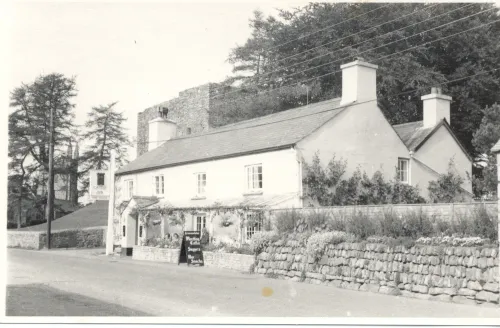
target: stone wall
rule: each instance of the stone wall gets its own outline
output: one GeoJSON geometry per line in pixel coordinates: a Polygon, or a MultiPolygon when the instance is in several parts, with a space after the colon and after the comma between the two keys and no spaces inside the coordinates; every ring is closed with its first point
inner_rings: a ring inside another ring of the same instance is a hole
{"type": "Polygon", "coordinates": [[[178,97],[158,104],[146,109],[138,114],[137,137],[137,157],[147,152],[148,148],[149,127],[148,122],[158,116],[158,108],[164,107],[168,108],[168,113],[167,118],[178,124],[178,136],[183,136],[187,134],[187,129],[190,128],[192,133],[197,133],[209,130],[209,114],[211,101],[210,98],[213,88],[213,84],[206,84],[198,87],[185,90],[179,93],[178,97]]]}
{"type": "MultiPolygon", "coordinates": [[[[498,203],[494,201],[489,202],[473,203],[430,204],[419,204],[377,205],[347,206],[341,206],[323,207],[296,209],[299,213],[307,213],[312,211],[326,213],[335,216],[348,216],[354,213],[361,212],[370,218],[382,217],[386,211],[392,211],[397,214],[402,214],[409,212],[421,211],[431,217],[446,220],[452,220],[461,216],[470,216],[472,212],[481,206],[485,206],[486,210],[493,216],[498,214],[498,203]]],[[[291,210],[289,209],[279,209],[270,211],[275,215],[281,212],[291,210]]]]}
{"type": "Polygon", "coordinates": [[[306,247],[297,241],[290,240],[285,242],[279,241],[268,247],[258,255],[254,272],[279,278],[350,289],[411,297],[420,299],[446,301],[459,303],[492,305],[499,303],[499,263],[498,248],[445,247],[439,246],[416,246],[409,248],[402,246],[391,247],[380,244],[346,243],[335,245],[328,245],[324,254],[318,262],[306,255],[306,247]]]}
{"type": "Polygon", "coordinates": [[[242,272],[249,272],[253,267],[255,263],[255,255],[236,254],[217,252],[203,252],[203,253],[205,265],[208,267],[214,267],[226,269],[234,270],[242,272]]]}
{"type": "MultiPolygon", "coordinates": [[[[75,229],[61,230],[52,232],[51,245],[52,248],[91,248],[104,247],[106,244],[106,235],[107,227],[94,227],[96,228],[75,229]]],[[[7,247],[39,250],[46,247],[47,236],[46,232],[26,231],[7,231],[7,247]]]]}
{"type": "Polygon", "coordinates": [[[7,247],[11,248],[15,248],[32,249],[38,250],[42,248],[41,246],[42,235],[46,234],[42,232],[20,231],[7,231],[7,247]]]}
{"type": "MultiPolygon", "coordinates": [[[[251,255],[211,252],[203,251],[204,265],[208,267],[214,267],[239,271],[244,272],[249,272],[255,263],[255,256],[251,255]]],[[[141,260],[161,262],[178,264],[180,249],[173,249],[143,246],[135,246],[133,249],[132,258],[135,260],[141,260]]]]}
{"type": "Polygon", "coordinates": [[[178,262],[180,250],[178,249],[159,248],[155,247],[143,246],[133,246],[132,259],[137,260],[153,261],[160,262],[173,263],[177,264],[178,262]]]}

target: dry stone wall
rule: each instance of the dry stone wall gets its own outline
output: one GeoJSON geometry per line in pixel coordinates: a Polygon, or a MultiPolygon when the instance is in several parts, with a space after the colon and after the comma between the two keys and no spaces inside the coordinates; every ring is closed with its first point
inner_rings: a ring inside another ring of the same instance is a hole
{"type": "Polygon", "coordinates": [[[499,265],[498,248],[449,247],[433,246],[416,246],[409,248],[402,246],[391,247],[380,244],[346,243],[335,245],[328,245],[321,259],[317,262],[306,254],[306,247],[297,241],[291,240],[285,242],[279,241],[267,247],[257,257],[255,272],[279,278],[316,284],[320,284],[362,291],[366,291],[424,299],[470,304],[499,305],[499,265]]]}
{"type": "MultiPolygon", "coordinates": [[[[96,228],[75,229],[71,229],[55,231],[51,232],[51,248],[89,248],[104,247],[106,244],[106,235],[107,227],[94,227],[96,228]]],[[[46,247],[46,232],[32,231],[8,231],[7,236],[7,246],[11,248],[18,248],[39,250],[46,247]]]]}

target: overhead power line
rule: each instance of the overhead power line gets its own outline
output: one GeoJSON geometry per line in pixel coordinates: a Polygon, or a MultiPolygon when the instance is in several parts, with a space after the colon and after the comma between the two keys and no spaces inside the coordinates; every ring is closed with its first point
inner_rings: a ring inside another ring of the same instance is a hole
{"type": "MultiPolygon", "coordinates": [[[[331,52],[316,56],[306,60],[279,68],[275,70],[254,76],[258,79],[276,72],[294,67],[304,63],[312,61],[312,60],[332,55],[341,51],[347,48],[351,48],[365,43],[381,37],[389,35],[394,33],[426,22],[430,20],[433,20],[451,13],[465,8],[475,4],[468,4],[450,11],[431,17],[419,22],[394,30],[388,32],[363,41],[359,42],[355,44],[339,48],[331,52]]],[[[360,31],[362,32],[355,33],[341,39],[329,42],[324,44],[319,47],[327,45],[338,42],[345,38],[348,38],[356,34],[358,34],[365,31],[360,31]]],[[[380,26],[391,22],[393,21],[389,21],[389,22],[379,25],[380,26]]],[[[314,48],[307,50],[310,51],[318,47],[314,48]]],[[[377,26],[370,28],[371,30],[377,26]]],[[[430,9],[429,7],[424,9],[430,9]]],[[[411,14],[418,13],[415,12],[411,14]]],[[[398,20],[402,18],[400,17],[398,20]]]]}
{"type": "Polygon", "coordinates": [[[387,7],[392,4],[390,3],[383,5],[382,6],[359,15],[353,17],[348,19],[329,26],[327,26],[321,29],[308,33],[299,37],[285,42],[271,47],[264,50],[264,51],[268,51],[277,48],[281,47],[294,41],[299,40],[329,29],[347,22],[360,17],[365,16],[371,13],[387,7]]]}
{"type": "MultiPolygon", "coordinates": [[[[474,4],[468,4],[458,8],[439,15],[411,25],[395,30],[389,32],[382,35],[377,36],[369,40],[366,40],[357,44],[339,48],[332,52],[313,57],[309,59],[296,63],[279,68],[272,71],[256,75],[252,77],[256,78],[260,78],[282,70],[288,69],[299,65],[303,63],[308,62],[321,57],[330,56],[335,53],[343,50],[347,48],[356,46],[377,38],[387,35],[412,26],[420,24],[426,21],[434,19],[439,17],[453,12],[473,5],[474,4]]],[[[337,43],[343,40],[379,27],[418,13],[425,10],[431,9],[436,6],[440,5],[439,3],[437,4],[426,7],[420,9],[411,13],[407,14],[387,22],[382,23],[359,32],[353,33],[349,35],[304,51],[278,60],[273,63],[278,63],[290,58],[298,56],[316,49],[333,43],[337,43]]],[[[213,91],[218,91],[224,89],[224,86],[217,88],[213,91]]]]}
{"type": "MultiPolygon", "coordinates": [[[[302,115],[291,118],[260,124],[244,127],[238,129],[244,129],[251,128],[259,126],[263,126],[276,123],[288,121],[320,114],[346,107],[377,101],[378,101],[378,97],[373,99],[366,100],[364,101],[351,103],[346,105],[334,108],[327,109],[320,111],[312,113],[302,115]]],[[[475,74],[459,78],[440,83],[436,83],[432,85],[432,87],[440,86],[472,78],[481,75],[497,71],[500,71],[500,68],[497,68],[486,71],[483,71],[475,74]]],[[[396,97],[403,95],[413,93],[422,90],[427,89],[431,86],[425,86],[398,93],[386,95],[385,98],[396,97]]],[[[216,131],[205,133],[199,136],[204,136],[214,134],[222,133],[228,130],[224,130],[222,131],[216,131]]],[[[142,142],[137,142],[137,144],[145,144],[157,142],[165,142],[171,139],[167,140],[152,141],[142,142]]],[[[197,137],[197,135],[193,135],[189,137],[197,137]]],[[[224,125],[219,128],[223,129],[224,125]]]]}
{"type": "MultiPolygon", "coordinates": [[[[490,11],[497,8],[491,8],[474,14],[466,16],[461,18],[421,32],[416,33],[412,35],[399,40],[396,40],[382,45],[377,47],[368,49],[363,51],[356,54],[356,56],[387,46],[394,43],[403,41],[412,37],[446,26],[450,25],[485,12],[490,11]]],[[[374,59],[377,60],[388,57],[425,45],[442,40],[477,29],[478,28],[490,25],[499,21],[496,20],[489,23],[480,25],[454,34],[421,44],[417,46],[413,47],[391,54],[374,59]]],[[[322,67],[336,63],[345,59],[353,57],[353,55],[349,55],[339,59],[326,63],[312,67],[290,74],[279,77],[282,79],[322,67]]],[[[339,70],[306,80],[295,82],[273,89],[263,91],[256,93],[258,94],[280,89],[297,83],[301,83],[305,82],[340,72],[342,70],[339,70]]],[[[211,99],[218,98],[216,97],[226,96],[235,93],[240,92],[240,90],[237,90],[223,94],[220,94],[212,96],[211,99]]]]}
{"type": "Polygon", "coordinates": [[[328,42],[296,54],[291,55],[280,59],[275,62],[278,63],[286,60],[317,49],[333,43],[336,43],[350,37],[360,34],[379,27],[393,22],[401,19],[418,13],[425,10],[431,9],[439,5],[442,5],[440,3],[432,5],[431,5],[418,10],[389,21],[380,24],[369,28],[349,35],[333,41],[328,42]]]}

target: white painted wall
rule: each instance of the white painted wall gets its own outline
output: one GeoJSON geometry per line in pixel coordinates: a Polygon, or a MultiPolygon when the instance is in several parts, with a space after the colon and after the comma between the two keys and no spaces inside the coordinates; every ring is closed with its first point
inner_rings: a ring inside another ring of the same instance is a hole
{"type": "Polygon", "coordinates": [[[436,172],[443,174],[447,172],[450,159],[454,160],[456,171],[464,180],[462,187],[472,194],[472,184],[467,175],[472,176],[472,163],[448,131],[446,127],[442,126],[414,153],[414,157],[425,165],[425,166],[413,160],[411,164],[411,174],[412,184],[418,184],[424,197],[428,197],[428,193],[427,189],[429,182],[438,178],[438,174],[432,172],[429,168],[436,172]]]}
{"type": "MultiPolygon", "coordinates": [[[[228,199],[242,197],[246,192],[246,178],[245,165],[262,164],[263,168],[263,195],[275,195],[294,192],[299,192],[301,187],[298,163],[295,150],[288,149],[205,162],[183,165],[134,174],[128,174],[121,177],[122,184],[129,180],[134,180],[134,195],[141,196],[155,196],[153,177],[162,174],[165,180],[165,194],[157,197],[163,197],[171,202],[190,200],[196,196],[196,189],[197,183],[195,173],[205,172],[207,176],[206,199],[228,199]]],[[[124,196],[116,202],[118,203],[125,200],[124,196]]],[[[125,189],[125,184],[121,187],[125,189]]]]}
{"type": "Polygon", "coordinates": [[[398,157],[409,158],[409,153],[406,147],[387,120],[375,102],[369,102],[361,104],[350,106],[315,132],[298,143],[298,148],[307,164],[312,163],[315,152],[319,150],[319,156],[322,163],[325,167],[335,154],[337,161],[341,158],[348,161],[345,176],[349,178],[358,166],[371,177],[377,170],[382,172],[387,180],[394,179],[398,162],[398,157]]]}

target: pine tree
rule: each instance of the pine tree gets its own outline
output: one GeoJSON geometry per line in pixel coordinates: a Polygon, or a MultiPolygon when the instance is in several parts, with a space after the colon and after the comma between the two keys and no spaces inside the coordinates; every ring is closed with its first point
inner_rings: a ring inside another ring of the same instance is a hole
{"type": "Polygon", "coordinates": [[[88,177],[84,177],[90,169],[107,169],[110,159],[112,149],[116,154],[116,163],[121,165],[127,162],[127,147],[132,146],[123,124],[126,120],[123,113],[116,111],[115,107],[118,102],[114,102],[104,106],[93,107],[91,112],[88,113],[88,119],[85,124],[86,130],[82,137],[90,144],[82,156],[83,168],[79,173],[82,178],[83,187],[81,191],[86,191],[88,188],[88,177]]]}

